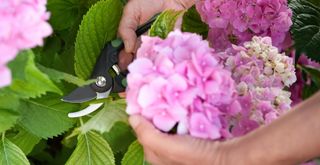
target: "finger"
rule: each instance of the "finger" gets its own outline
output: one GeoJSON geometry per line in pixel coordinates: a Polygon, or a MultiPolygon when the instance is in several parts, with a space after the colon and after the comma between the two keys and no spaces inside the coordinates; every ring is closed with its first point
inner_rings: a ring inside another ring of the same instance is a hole
{"type": "Polygon", "coordinates": [[[132,62],[134,57],[133,54],[129,53],[124,52],[126,51],[121,51],[119,54],[119,59],[118,66],[119,66],[121,71],[123,71],[127,70],[128,65],[132,62]]]}
{"type": "Polygon", "coordinates": [[[133,58],[132,60],[136,59],[138,50],[140,47],[142,43],[141,37],[137,38],[137,43],[136,41],[134,52],[136,52],[132,54],[133,58]]]}
{"type": "MultiPolygon", "coordinates": [[[[138,52],[137,51],[140,47],[142,43],[141,37],[137,38],[137,40],[135,46],[134,52],[138,52]]],[[[143,35],[148,35],[146,33],[143,35]]]]}
{"type": "Polygon", "coordinates": [[[144,155],[145,159],[147,162],[152,164],[153,165],[159,165],[163,164],[161,161],[161,160],[157,154],[156,154],[152,151],[146,148],[144,148],[144,155]]]}
{"type": "Polygon", "coordinates": [[[142,117],[137,115],[136,115],[129,117],[129,121],[135,132],[140,143],[145,147],[147,147],[152,150],[155,151],[160,154],[168,153],[168,149],[171,149],[170,145],[171,146],[176,146],[178,141],[181,137],[179,136],[167,135],[169,134],[162,133],[157,129],[148,121],[142,117]]]}
{"type": "Polygon", "coordinates": [[[125,7],[123,13],[122,19],[121,19],[118,31],[120,36],[124,42],[125,46],[125,49],[127,53],[131,53],[134,51],[136,39],[137,37],[135,33],[135,31],[139,25],[140,19],[140,13],[138,4],[136,2],[138,1],[129,1],[125,7]]]}
{"type": "Polygon", "coordinates": [[[134,130],[139,140],[147,139],[148,135],[148,133],[154,134],[158,132],[159,132],[151,123],[142,117],[138,115],[132,115],[134,116],[130,116],[129,121],[130,124],[134,130]],[[139,139],[140,138],[142,139],[139,139]]]}
{"type": "MultiPolygon", "coordinates": [[[[172,159],[170,155],[169,156],[167,151],[164,155],[162,154],[163,155],[156,153],[158,152],[152,151],[152,150],[148,148],[144,148],[144,155],[146,160],[153,165],[168,165],[168,164],[172,165],[179,164],[183,164],[179,161],[174,161],[174,159],[172,159]]],[[[180,158],[178,158],[176,159],[181,160],[181,157],[178,157],[180,158]]],[[[184,164],[186,164],[185,162],[184,164]]]]}
{"type": "Polygon", "coordinates": [[[121,98],[126,98],[126,92],[120,92],[122,93],[118,93],[121,98]]]}

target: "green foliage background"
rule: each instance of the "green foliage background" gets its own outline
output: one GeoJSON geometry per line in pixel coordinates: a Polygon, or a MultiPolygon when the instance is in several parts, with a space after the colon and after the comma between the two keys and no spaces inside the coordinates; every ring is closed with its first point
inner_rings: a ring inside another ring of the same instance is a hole
{"type": "MultiPolygon", "coordinates": [[[[14,61],[9,64],[13,74],[13,82],[11,86],[0,89],[0,164],[6,165],[19,164],[44,164],[48,165],[61,164],[83,164],[94,165],[105,164],[112,165],[116,164],[133,165],[146,164],[143,155],[143,150],[141,146],[136,140],[134,133],[128,124],[125,109],[126,105],[125,100],[114,96],[99,102],[105,102],[105,106],[95,113],[79,119],[71,119],[67,117],[67,113],[79,110],[88,105],[84,104],[70,104],[60,101],[61,97],[79,86],[86,84],[98,56],[105,43],[115,39],[125,0],[48,0],[47,8],[51,13],[50,22],[54,29],[54,33],[47,38],[44,46],[21,52],[14,61]]],[[[293,25],[291,31],[298,54],[304,53],[313,60],[320,62],[320,3],[316,0],[290,0],[290,6],[293,11],[293,25]]],[[[157,36],[164,38],[173,30],[178,18],[182,18],[182,30],[199,34],[206,38],[209,26],[202,22],[194,6],[187,11],[165,11],[158,18],[148,33],[152,36],[157,36]]],[[[308,66],[298,66],[304,74],[312,77],[312,84],[305,87],[304,94],[305,98],[309,97],[320,88],[320,71],[308,66]]]]}

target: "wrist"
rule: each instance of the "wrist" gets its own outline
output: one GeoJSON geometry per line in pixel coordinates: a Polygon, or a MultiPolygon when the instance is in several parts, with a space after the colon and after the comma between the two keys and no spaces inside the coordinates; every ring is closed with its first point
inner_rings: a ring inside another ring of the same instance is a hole
{"type": "Polygon", "coordinates": [[[223,159],[224,164],[227,165],[233,164],[242,165],[251,165],[255,164],[254,160],[256,160],[256,155],[252,154],[249,152],[250,150],[244,140],[243,137],[238,137],[233,139],[232,139],[225,142],[224,147],[223,147],[225,151],[223,152],[225,153],[223,159]]]}
{"type": "Polygon", "coordinates": [[[263,141],[258,139],[263,139],[260,137],[265,135],[259,133],[261,133],[261,131],[260,132],[255,131],[253,132],[248,134],[244,136],[236,138],[232,140],[233,142],[230,152],[228,153],[230,162],[227,164],[248,165],[256,165],[260,164],[269,165],[289,165],[293,164],[288,157],[287,153],[285,153],[272,147],[273,144],[267,143],[263,143],[263,141]]]}
{"type": "Polygon", "coordinates": [[[240,143],[240,138],[233,138],[235,139],[227,140],[222,142],[216,141],[211,143],[205,153],[206,154],[203,160],[202,159],[203,164],[208,165],[216,164],[223,165],[234,165],[232,164],[241,165],[251,165],[248,160],[248,158],[245,152],[244,148],[240,143]]]}

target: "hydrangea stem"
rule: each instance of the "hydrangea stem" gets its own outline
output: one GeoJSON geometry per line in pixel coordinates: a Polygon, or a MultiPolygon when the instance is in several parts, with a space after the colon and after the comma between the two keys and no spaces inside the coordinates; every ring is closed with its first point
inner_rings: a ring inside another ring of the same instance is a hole
{"type": "Polygon", "coordinates": [[[79,119],[81,127],[82,126],[84,125],[82,118],[81,116],[79,119]]]}
{"type": "Polygon", "coordinates": [[[5,130],[2,134],[2,141],[4,144],[5,134],[5,130]]]}

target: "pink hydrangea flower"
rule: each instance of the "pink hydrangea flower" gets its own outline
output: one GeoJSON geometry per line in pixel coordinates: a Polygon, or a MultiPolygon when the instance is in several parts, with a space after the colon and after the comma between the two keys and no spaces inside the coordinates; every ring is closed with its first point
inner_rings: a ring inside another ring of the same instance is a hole
{"type": "Polygon", "coordinates": [[[242,44],[246,41],[250,41],[253,36],[271,36],[274,45],[280,48],[286,48],[290,42],[289,30],[292,23],[291,19],[292,15],[292,11],[288,8],[287,0],[211,0],[199,0],[195,5],[201,16],[202,20],[208,24],[210,28],[208,38],[215,49],[222,51],[234,44],[238,45],[242,44]]]}
{"type": "MultiPolygon", "coordinates": [[[[228,124],[233,123],[234,128],[232,130],[232,134],[235,136],[243,135],[255,129],[260,125],[269,123],[276,119],[290,109],[291,102],[290,97],[290,92],[286,91],[285,88],[290,87],[297,79],[295,75],[295,70],[292,59],[284,54],[280,54],[277,48],[272,46],[271,37],[253,37],[252,40],[243,44],[244,46],[233,46],[225,52],[219,53],[219,57],[226,68],[232,72],[232,76],[236,83],[236,87],[238,95],[237,100],[241,106],[242,110],[238,110],[239,112],[236,119],[230,119],[228,124]]],[[[235,106],[231,106],[232,109],[235,106]]]]}
{"type": "Polygon", "coordinates": [[[10,84],[11,78],[10,72],[6,66],[5,67],[6,63],[13,59],[20,50],[27,49],[43,45],[43,38],[49,36],[52,32],[50,25],[46,22],[49,18],[49,13],[46,12],[46,0],[0,0],[0,53],[1,51],[0,60],[0,68],[2,68],[0,72],[0,87],[10,84]]]}
{"type": "Polygon", "coordinates": [[[208,42],[204,40],[198,35],[190,33],[184,33],[178,30],[170,33],[167,38],[163,40],[157,37],[153,37],[143,36],[141,46],[137,53],[137,58],[128,68],[130,72],[127,77],[128,86],[127,91],[127,113],[131,115],[138,114],[143,116],[151,121],[160,130],[167,132],[177,126],[177,134],[189,134],[196,137],[214,139],[218,139],[228,135],[228,129],[223,122],[229,112],[224,109],[235,100],[235,91],[234,82],[229,71],[225,70],[215,57],[213,49],[210,48],[208,42]]]}

